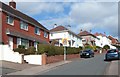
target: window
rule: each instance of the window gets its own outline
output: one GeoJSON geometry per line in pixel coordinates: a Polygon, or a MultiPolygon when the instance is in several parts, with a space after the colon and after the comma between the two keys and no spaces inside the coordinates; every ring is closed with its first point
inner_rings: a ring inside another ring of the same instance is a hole
{"type": "Polygon", "coordinates": [[[53,36],[53,33],[51,33],[51,36],[53,36]]]}
{"type": "Polygon", "coordinates": [[[7,16],[7,23],[11,25],[14,25],[14,18],[11,16],[7,16]]]}
{"type": "Polygon", "coordinates": [[[20,23],[20,28],[24,30],[28,30],[28,24],[22,21],[20,23]]]}
{"type": "Polygon", "coordinates": [[[29,40],[23,39],[21,39],[21,45],[25,46],[25,48],[28,48],[29,46],[29,40]]]}
{"type": "Polygon", "coordinates": [[[46,32],[44,32],[44,37],[47,38],[48,38],[48,33],[46,32]]]}
{"type": "Polygon", "coordinates": [[[40,35],[40,29],[37,27],[35,27],[35,34],[40,35]]]}

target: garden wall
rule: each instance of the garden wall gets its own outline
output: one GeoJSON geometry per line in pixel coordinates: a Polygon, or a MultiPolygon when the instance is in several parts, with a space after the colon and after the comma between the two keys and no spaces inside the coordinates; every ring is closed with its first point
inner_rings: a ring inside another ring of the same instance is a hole
{"type": "MultiPolygon", "coordinates": [[[[57,55],[53,56],[48,56],[47,59],[47,64],[57,62],[65,60],[64,59],[64,55],[57,55]]],[[[80,58],[80,55],[78,54],[68,54],[67,56],[67,60],[78,58],[80,58]]]]}

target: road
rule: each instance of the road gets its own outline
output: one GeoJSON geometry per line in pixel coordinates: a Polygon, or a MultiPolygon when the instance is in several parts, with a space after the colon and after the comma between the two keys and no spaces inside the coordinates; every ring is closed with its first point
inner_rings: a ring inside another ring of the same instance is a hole
{"type": "Polygon", "coordinates": [[[110,63],[111,62],[105,62],[104,59],[104,54],[99,54],[101,55],[95,55],[95,57],[94,58],[80,59],[75,60],[70,63],[60,66],[57,67],[49,70],[42,73],[37,73],[40,75],[104,75],[106,70],[110,63]]]}

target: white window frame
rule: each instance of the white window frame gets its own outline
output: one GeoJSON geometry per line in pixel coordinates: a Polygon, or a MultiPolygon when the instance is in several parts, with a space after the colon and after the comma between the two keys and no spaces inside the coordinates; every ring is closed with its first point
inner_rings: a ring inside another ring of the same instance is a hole
{"type": "Polygon", "coordinates": [[[34,32],[35,34],[40,35],[40,28],[36,27],[35,27],[34,32]],[[37,29],[37,34],[36,32],[37,29]]]}
{"type": "Polygon", "coordinates": [[[20,21],[20,29],[22,29],[28,31],[28,24],[25,22],[24,21],[20,21]]]}
{"type": "Polygon", "coordinates": [[[11,15],[7,15],[6,17],[6,21],[8,25],[9,24],[13,26],[14,24],[14,17],[10,16],[11,15]],[[10,22],[11,20],[12,18],[12,23],[10,22]]]}
{"type": "Polygon", "coordinates": [[[47,38],[48,38],[48,33],[44,31],[44,37],[47,38]],[[46,35],[47,33],[47,37],[46,35]]]}

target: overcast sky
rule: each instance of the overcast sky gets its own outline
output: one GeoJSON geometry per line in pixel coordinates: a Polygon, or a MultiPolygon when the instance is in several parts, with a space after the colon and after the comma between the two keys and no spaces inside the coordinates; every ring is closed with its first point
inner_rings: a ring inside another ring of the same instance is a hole
{"type": "MultiPolygon", "coordinates": [[[[71,30],[76,33],[78,34],[80,31],[80,29],[87,30],[92,30],[93,33],[97,32],[101,32],[102,33],[106,32],[107,35],[111,35],[115,37],[119,36],[118,35],[118,1],[120,0],[34,0],[34,2],[30,2],[29,0],[13,0],[17,2],[17,9],[26,14],[32,17],[38,21],[44,26],[48,29],[52,29],[54,25],[54,24],[66,26],[69,25],[71,25],[71,30]]],[[[8,0],[4,0],[1,2],[5,2],[6,3],[10,1],[8,0]]]]}

